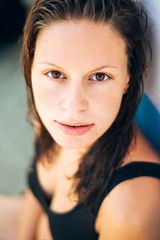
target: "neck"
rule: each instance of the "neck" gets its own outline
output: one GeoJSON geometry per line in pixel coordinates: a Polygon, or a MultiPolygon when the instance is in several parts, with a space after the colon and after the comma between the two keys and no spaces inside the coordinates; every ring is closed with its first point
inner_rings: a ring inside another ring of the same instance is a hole
{"type": "Polygon", "coordinates": [[[77,149],[63,148],[61,148],[59,152],[59,158],[58,156],[59,161],[65,161],[66,163],[67,164],[68,164],[79,161],[79,158],[80,160],[83,155],[84,155],[85,151],[77,149]]]}
{"type": "Polygon", "coordinates": [[[79,149],[75,149],[61,148],[59,151],[58,157],[57,158],[57,162],[60,167],[60,168],[64,174],[67,178],[71,178],[76,172],[78,169],[80,162],[81,159],[85,153],[86,152],[79,149]]]}

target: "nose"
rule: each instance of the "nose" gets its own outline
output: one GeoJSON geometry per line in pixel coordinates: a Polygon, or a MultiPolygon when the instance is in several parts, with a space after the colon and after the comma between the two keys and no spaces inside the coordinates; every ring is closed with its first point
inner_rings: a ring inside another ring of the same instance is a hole
{"type": "Polygon", "coordinates": [[[73,86],[69,86],[64,94],[61,104],[62,108],[66,111],[70,113],[77,113],[82,112],[87,110],[88,106],[87,94],[84,88],[81,84],[76,84],[73,86]]]}

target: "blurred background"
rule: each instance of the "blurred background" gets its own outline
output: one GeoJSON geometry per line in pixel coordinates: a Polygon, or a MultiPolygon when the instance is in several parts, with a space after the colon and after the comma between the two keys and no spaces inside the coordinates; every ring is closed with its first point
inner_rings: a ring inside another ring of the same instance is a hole
{"type": "MultiPolygon", "coordinates": [[[[19,39],[22,33],[22,31],[27,12],[33,3],[33,0],[0,0],[0,194],[16,194],[23,193],[27,185],[26,176],[27,169],[31,162],[33,153],[33,139],[32,130],[26,119],[26,109],[25,88],[24,81],[21,69],[21,61],[20,57],[21,45],[19,39]]],[[[160,0],[155,0],[152,3],[148,0],[142,0],[143,4],[148,10],[152,29],[150,38],[151,38],[153,50],[153,64],[151,70],[145,83],[145,93],[137,113],[136,120],[143,133],[157,150],[160,151],[160,65],[160,24],[160,0]]]]}
{"type": "Polygon", "coordinates": [[[33,140],[32,131],[26,120],[26,110],[25,87],[21,67],[21,58],[20,60],[21,45],[19,39],[21,35],[27,11],[31,6],[33,0],[0,0],[0,194],[17,194],[23,192],[26,186],[26,170],[30,163],[32,156],[33,148],[32,144],[33,140]]]}

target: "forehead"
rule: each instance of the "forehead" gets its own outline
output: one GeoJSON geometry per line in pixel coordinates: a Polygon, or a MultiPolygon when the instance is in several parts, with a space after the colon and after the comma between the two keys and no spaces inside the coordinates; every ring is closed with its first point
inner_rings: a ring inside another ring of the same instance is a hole
{"type": "Polygon", "coordinates": [[[127,59],[126,50],[126,45],[124,41],[120,35],[111,25],[102,23],[97,23],[92,21],[86,20],[73,20],[71,21],[65,21],[51,24],[47,27],[42,30],[38,35],[35,52],[35,57],[41,60],[45,59],[48,61],[54,61],[62,63],[65,62],[71,63],[77,65],[83,59],[84,64],[88,64],[88,60],[92,65],[96,61],[110,61],[112,60],[116,63],[123,61],[123,58],[127,59]]]}

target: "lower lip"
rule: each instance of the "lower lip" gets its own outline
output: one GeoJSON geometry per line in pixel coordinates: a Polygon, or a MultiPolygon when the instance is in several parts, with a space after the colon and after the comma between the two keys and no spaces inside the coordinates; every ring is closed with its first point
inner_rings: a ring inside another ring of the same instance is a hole
{"type": "Polygon", "coordinates": [[[89,125],[81,126],[74,127],[67,125],[57,122],[56,122],[58,126],[62,131],[64,133],[68,135],[74,136],[78,136],[83,135],[89,131],[93,126],[93,124],[89,125]]]}

